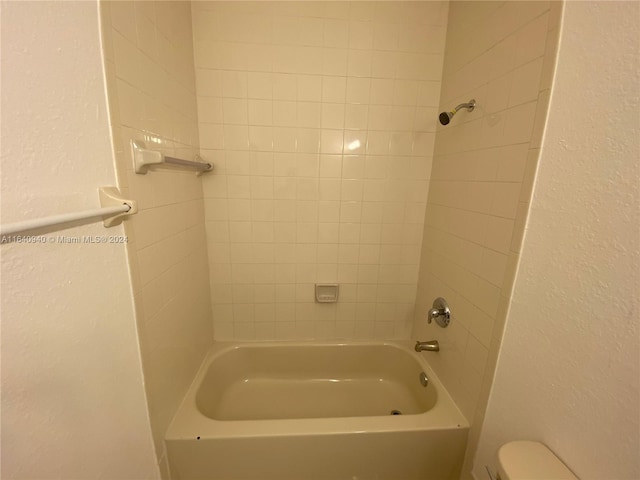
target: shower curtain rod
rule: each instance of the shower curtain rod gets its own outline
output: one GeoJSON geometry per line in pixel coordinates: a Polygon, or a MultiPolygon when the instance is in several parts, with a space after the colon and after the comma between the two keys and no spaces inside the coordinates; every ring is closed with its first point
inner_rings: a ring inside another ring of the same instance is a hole
{"type": "MultiPolygon", "coordinates": [[[[137,204],[134,200],[122,199],[116,187],[99,187],[99,193],[101,208],[80,211],[21,221],[0,226],[0,237],[11,235],[52,226],[61,225],[76,221],[101,217],[106,228],[119,224],[125,216],[137,213],[137,204]]],[[[0,243],[5,243],[3,238],[0,243]]]]}
{"type": "Polygon", "coordinates": [[[115,207],[109,207],[62,214],[36,219],[27,220],[0,226],[0,236],[13,235],[22,232],[71,222],[86,219],[105,216],[110,216],[122,213],[128,213],[131,209],[131,205],[125,204],[115,207]]]}

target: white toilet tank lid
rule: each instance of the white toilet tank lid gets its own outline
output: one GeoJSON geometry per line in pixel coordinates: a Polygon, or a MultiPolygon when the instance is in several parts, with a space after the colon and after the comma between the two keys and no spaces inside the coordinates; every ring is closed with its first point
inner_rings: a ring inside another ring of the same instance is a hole
{"type": "Polygon", "coordinates": [[[531,441],[513,441],[502,446],[498,451],[498,470],[501,480],[578,480],[560,459],[542,443],[531,441]]]}

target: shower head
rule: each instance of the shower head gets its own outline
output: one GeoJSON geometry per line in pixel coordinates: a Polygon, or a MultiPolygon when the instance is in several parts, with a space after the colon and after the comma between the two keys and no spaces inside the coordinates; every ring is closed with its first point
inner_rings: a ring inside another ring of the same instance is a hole
{"type": "Polygon", "coordinates": [[[453,117],[460,109],[465,108],[470,112],[474,110],[476,104],[475,99],[471,99],[469,102],[460,104],[451,111],[449,112],[441,112],[439,115],[439,120],[442,125],[448,125],[453,117]]]}
{"type": "Polygon", "coordinates": [[[448,125],[450,122],[451,118],[455,115],[456,111],[454,110],[455,111],[447,112],[441,112],[439,115],[439,120],[442,125],[448,125]]]}

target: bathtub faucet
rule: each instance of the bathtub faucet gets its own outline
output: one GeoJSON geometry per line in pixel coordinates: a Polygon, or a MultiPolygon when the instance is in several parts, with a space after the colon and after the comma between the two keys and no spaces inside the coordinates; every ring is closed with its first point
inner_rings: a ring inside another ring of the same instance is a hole
{"type": "Polygon", "coordinates": [[[419,352],[424,351],[431,351],[438,352],[440,349],[439,344],[437,340],[432,340],[434,341],[429,341],[423,342],[417,341],[415,347],[415,351],[419,352]]]}

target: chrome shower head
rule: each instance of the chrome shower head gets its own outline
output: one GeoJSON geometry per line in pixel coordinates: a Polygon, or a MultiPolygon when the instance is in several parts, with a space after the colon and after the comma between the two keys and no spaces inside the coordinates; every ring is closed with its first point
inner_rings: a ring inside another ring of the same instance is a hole
{"type": "Polygon", "coordinates": [[[450,112],[441,112],[439,115],[439,120],[442,125],[448,125],[450,122],[451,118],[455,115],[456,111],[454,110],[450,112]]]}
{"type": "Polygon", "coordinates": [[[451,111],[449,112],[441,112],[439,115],[439,120],[442,125],[448,125],[453,117],[460,109],[465,108],[470,112],[474,110],[476,104],[475,99],[471,99],[469,102],[460,104],[451,111]]]}

